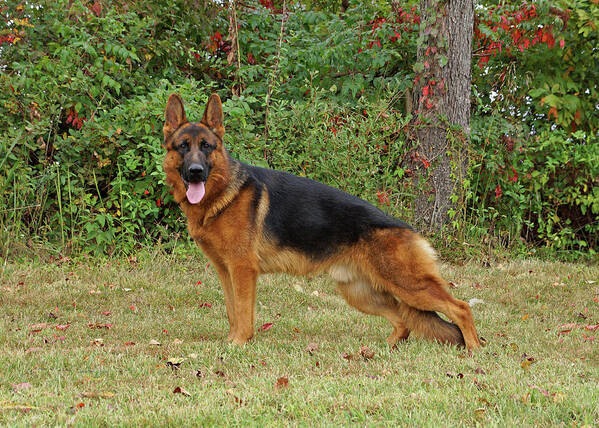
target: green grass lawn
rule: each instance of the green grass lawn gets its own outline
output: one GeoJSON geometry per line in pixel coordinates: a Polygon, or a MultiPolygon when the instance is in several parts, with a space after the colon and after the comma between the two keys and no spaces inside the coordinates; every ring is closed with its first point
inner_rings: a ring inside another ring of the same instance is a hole
{"type": "Polygon", "coordinates": [[[520,260],[487,268],[477,264],[442,265],[442,274],[456,285],[451,292],[465,301],[475,298],[484,301],[473,306],[476,326],[488,345],[470,356],[463,350],[411,338],[396,349],[389,349],[385,340],[391,329],[385,320],[364,315],[349,307],[335,292],[332,282],[326,278],[307,279],[284,276],[265,276],[260,279],[256,308],[257,328],[272,322],[272,327],[258,332],[254,340],[242,348],[225,343],[228,327],[222,293],[216,274],[201,255],[165,255],[158,252],[138,255],[137,260],[119,259],[6,263],[0,270],[0,424],[13,426],[52,425],[112,426],[117,425],[383,425],[453,426],[458,425],[533,426],[598,426],[599,418],[599,266],[520,260]],[[363,344],[375,353],[367,360],[359,352],[363,344]]]}

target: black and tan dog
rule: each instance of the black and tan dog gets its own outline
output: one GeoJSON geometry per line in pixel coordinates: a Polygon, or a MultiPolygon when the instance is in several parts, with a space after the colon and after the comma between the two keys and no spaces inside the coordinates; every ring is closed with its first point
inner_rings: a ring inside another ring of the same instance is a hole
{"type": "Polygon", "coordinates": [[[168,100],[165,113],[164,135],[167,152],[163,165],[168,184],[172,186],[174,198],[188,218],[188,231],[215,266],[222,283],[230,330],[228,340],[238,344],[246,343],[254,335],[254,309],[257,277],[262,273],[283,272],[299,275],[327,273],[336,281],[339,291],[349,304],[365,313],[383,316],[393,325],[393,331],[387,340],[391,344],[406,339],[410,333],[445,343],[464,345],[469,349],[479,348],[479,341],[468,304],[451,296],[437,270],[434,252],[428,243],[405,223],[390,217],[361,199],[320,183],[286,173],[247,165],[232,158],[223,146],[223,112],[220,98],[215,94],[210,97],[201,122],[188,122],[181,98],[173,93],[168,100]],[[445,313],[455,324],[443,320],[435,311],[445,313]]]}

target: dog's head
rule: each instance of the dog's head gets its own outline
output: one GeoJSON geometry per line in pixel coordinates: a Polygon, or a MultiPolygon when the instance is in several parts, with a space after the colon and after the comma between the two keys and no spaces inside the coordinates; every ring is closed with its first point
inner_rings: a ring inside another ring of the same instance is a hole
{"type": "Polygon", "coordinates": [[[180,202],[186,197],[190,204],[200,203],[204,197],[206,190],[205,186],[215,165],[225,154],[222,141],[224,135],[222,103],[218,95],[214,93],[208,100],[202,120],[198,122],[188,122],[186,116],[182,100],[178,95],[172,94],[169,98],[165,109],[164,142],[167,152],[164,167],[167,177],[167,181],[174,189],[176,202],[180,202]]]}

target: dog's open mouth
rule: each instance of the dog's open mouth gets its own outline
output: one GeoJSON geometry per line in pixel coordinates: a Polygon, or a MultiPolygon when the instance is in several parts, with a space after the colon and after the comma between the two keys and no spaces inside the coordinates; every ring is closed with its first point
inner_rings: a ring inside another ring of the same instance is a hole
{"type": "Polygon", "coordinates": [[[196,204],[200,202],[203,198],[205,194],[205,184],[203,181],[197,182],[189,182],[183,178],[183,182],[186,188],[186,194],[188,201],[192,204],[196,204]]]}

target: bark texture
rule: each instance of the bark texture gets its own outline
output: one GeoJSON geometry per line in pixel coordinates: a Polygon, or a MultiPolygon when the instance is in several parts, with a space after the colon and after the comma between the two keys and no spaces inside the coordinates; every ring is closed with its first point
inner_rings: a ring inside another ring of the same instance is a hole
{"type": "Polygon", "coordinates": [[[451,195],[457,195],[459,204],[462,197],[462,182],[466,169],[466,146],[470,132],[471,52],[473,29],[473,0],[421,0],[420,5],[422,26],[421,35],[426,42],[418,50],[418,61],[424,67],[415,86],[413,107],[416,118],[418,145],[411,158],[417,183],[426,183],[420,188],[415,201],[415,218],[422,231],[437,230],[449,221],[448,210],[455,205],[451,200],[451,195]]]}

